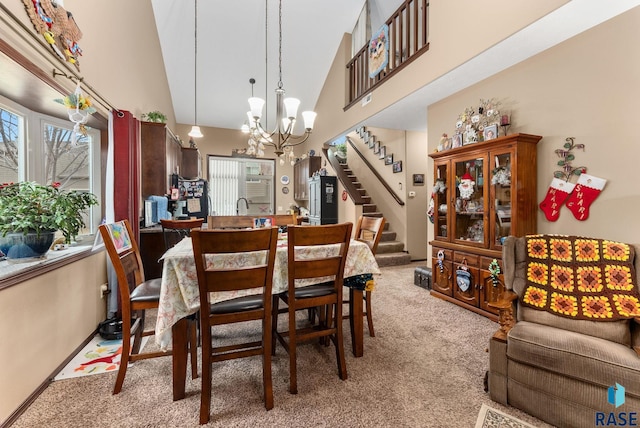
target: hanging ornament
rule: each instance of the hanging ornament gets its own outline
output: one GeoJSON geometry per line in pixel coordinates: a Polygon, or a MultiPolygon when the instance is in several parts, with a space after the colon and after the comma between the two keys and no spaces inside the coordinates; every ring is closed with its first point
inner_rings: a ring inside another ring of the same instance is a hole
{"type": "Polygon", "coordinates": [[[96,112],[96,110],[91,104],[90,98],[84,95],[81,89],[80,82],[78,82],[74,93],[68,95],[62,99],[56,99],[55,101],[66,106],[70,121],[74,123],[74,127],[71,137],[71,142],[74,146],[77,141],[77,135],[80,134],[86,137],[87,133],[85,125],[90,115],[96,112]]]}

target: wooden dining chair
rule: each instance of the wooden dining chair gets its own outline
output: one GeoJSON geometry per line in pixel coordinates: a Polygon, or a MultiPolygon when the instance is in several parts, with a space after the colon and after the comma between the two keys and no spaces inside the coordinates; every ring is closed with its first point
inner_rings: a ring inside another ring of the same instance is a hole
{"type": "Polygon", "coordinates": [[[204,221],[202,218],[195,218],[193,219],[182,220],[166,219],[160,219],[165,247],[166,251],[185,237],[190,236],[191,229],[197,228],[201,228],[204,221]]]}
{"type": "Polygon", "coordinates": [[[247,229],[253,227],[253,216],[224,215],[218,215],[216,216],[208,216],[207,221],[207,229],[247,229]]]}
{"type": "Polygon", "coordinates": [[[280,214],[271,216],[273,219],[273,225],[276,226],[282,226],[297,225],[297,218],[296,214],[280,214]]]}
{"type": "Polygon", "coordinates": [[[273,408],[273,393],[271,369],[272,326],[271,326],[272,284],[278,233],[277,227],[247,230],[192,230],[192,239],[200,296],[200,318],[202,338],[202,380],[200,414],[200,425],[209,422],[212,390],[212,363],[232,359],[261,355],[263,368],[263,391],[266,410],[273,408]],[[217,326],[260,319],[262,326],[262,340],[213,347],[211,329],[217,326]],[[210,292],[236,291],[252,290],[260,292],[211,304],[210,292]],[[243,253],[240,261],[233,261],[232,254],[243,253]]]}
{"type": "Polygon", "coordinates": [[[330,225],[312,226],[288,226],[288,290],[273,297],[273,316],[274,342],[272,351],[275,355],[275,342],[277,338],[289,355],[290,369],[290,393],[297,394],[297,347],[299,342],[318,338],[322,339],[328,337],[335,344],[339,379],[347,380],[347,373],[343,339],[342,318],[343,276],[353,223],[343,223],[330,225]],[[321,308],[318,324],[297,328],[296,323],[296,311],[317,308],[321,308]],[[288,331],[278,331],[279,300],[288,305],[288,331]],[[311,258],[304,255],[306,248],[331,245],[338,244],[325,249],[319,257],[311,258]],[[334,279],[318,284],[299,287],[295,286],[296,280],[305,279],[310,280],[328,277],[334,279]],[[327,315],[332,314],[331,320],[327,315]]]}
{"type": "MultiPolygon", "coordinates": [[[[161,219],[160,222],[162,229],[165,251],[174,246],[184,238],[189,236],[192,229],[197,228],[201,228],[204,221],[201,217],[183,220],[177,219],[161,219]]],[[[197,349],[199,341],[199,335],[197,334],[190,334],[189,341],[190,349],[195,350],[191,354],[192,379],[198,378],[197,367],[197,349]]],[[[196,324],[196,332],[199,332],[198,313],[189,315],[188,320],[196,324]]]]}
{"type": "MultiPolygon", "coordinates": [[[[366,243],[375,256],[377,249],[386,221],[384,217],[378,217],[360,216],[356,225],[354,235],[354,239],[366,243]]],[[[371,337],[375,337],[372,314],[372,291],[368,290],[363,293],[363,297],[365,305],[365,310],[363,314],[367,319],[369,333],[371,337]]],[[[348,304],[350,300],[344,300],[343,303],[348,304]]],[[[342,318],[348,319],[350,315],[348,314],[342,318]]],[[[350,299],[353,293],[349,293],[350,299]]]]}
{"type": "MultiPolygon", "coordinates": [[[[109,224],[101,224],[99,228],[104,244],[117,276],[119,297],[122,320],[122,347],[121,358],[113,394],[118,394],[122,388],[129,362],[172,355],[170,351],[164,352],[160,351],[144,353],[140,352],[141,342],[143,337],[155,335],[154,330],[144,331],[145,310],[158,308],[160,298],[161,278],[145,280],[144,271],[138,245],[134,237],[129,221],[125,220],[109,224]],[[133,346],[130,345],[133,336],[133,346]]],[[[195,323],[190,323],[189,335],[195,334],[195,323]]],[[[190,351],[192,356],[192,366],[194,362],[193,358],[197,350],[192,347],[190,351]]],[[[197,371],[197,367],[192,367],[192,371],[197,371]]]]}

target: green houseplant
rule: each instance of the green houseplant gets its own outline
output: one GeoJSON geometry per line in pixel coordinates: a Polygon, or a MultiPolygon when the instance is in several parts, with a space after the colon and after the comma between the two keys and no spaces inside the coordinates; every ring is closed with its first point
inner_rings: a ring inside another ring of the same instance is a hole
{"type": "Polygon", "coordinates": [[[167,119],[166,115],[159,111],[152,111],[145,114],[142,114],[142,120],[150,122],[159,123],[166,123],[167,119]]]}
{"type": "MultiPolygon", "coordinates": [[[[83,212],[88,208],[99,203],[96,196],[92,193],[79,191],[65,191],[60,189],[60,184],[44,185],[33,182],[19,182],[0,185],[0,238],[5,238],[9,235],[15,236],[13,242],[17,239],[16,234],[28,235],[35,234],[35,239],[39,239],[43,235],[47,235],[52,241],[54,232],[61,230],[67,244],[72,242],[84,225],[83,212]]],[[[0,248],[6,254],[9,244],[5,241],[0,248]]]]}

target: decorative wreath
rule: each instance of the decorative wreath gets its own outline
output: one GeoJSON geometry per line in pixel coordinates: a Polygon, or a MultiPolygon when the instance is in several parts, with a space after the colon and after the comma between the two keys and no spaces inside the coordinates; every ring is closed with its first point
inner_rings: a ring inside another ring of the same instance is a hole
{"type": "Polygon", "coordinates": [[[493,259],[488,268],[493,286],[496,287],[499,285],[499,277],[498,277],[501,272],[500,266],[499,265],[496,259],[493,259]]]}

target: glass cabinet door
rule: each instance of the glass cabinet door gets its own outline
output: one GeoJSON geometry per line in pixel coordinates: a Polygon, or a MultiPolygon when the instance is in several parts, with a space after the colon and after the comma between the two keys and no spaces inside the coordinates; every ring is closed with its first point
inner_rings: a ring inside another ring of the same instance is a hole
{"type": "Polygon", "coordinates": [[[455,198],[453,204],[455,215],[453,219],[453,241],[463,241],[467,245],[484,246],[487,241],[489,233],[487,225],[485,201],[486,197],[485,192],[486,188],[484,178],[487,172],[485,170],[486,162],[484,157],[474,157],[453,163],[455,178],[455,198]]]}
{"type": "Polygon", "coordinates": [[[510,235],[512,230],[511,225],[512,192],[511,177],[512,161],[513,157],[511,151],[500,153],[492,153],[491,158],[491,202],[494,208],[495,216],[491,233],[491,247],[495,249],[501,250],[505,238],[510,235]]]}
{"type": "Polygon", "coordinates": [[[433,195],[434,201],[434,221],[435,235],[436,239],[448,240],[448,210],[449,192],[451,191],[447,182],[448,178],[448,163],[435,164],[435,179],[433,195]]]}

